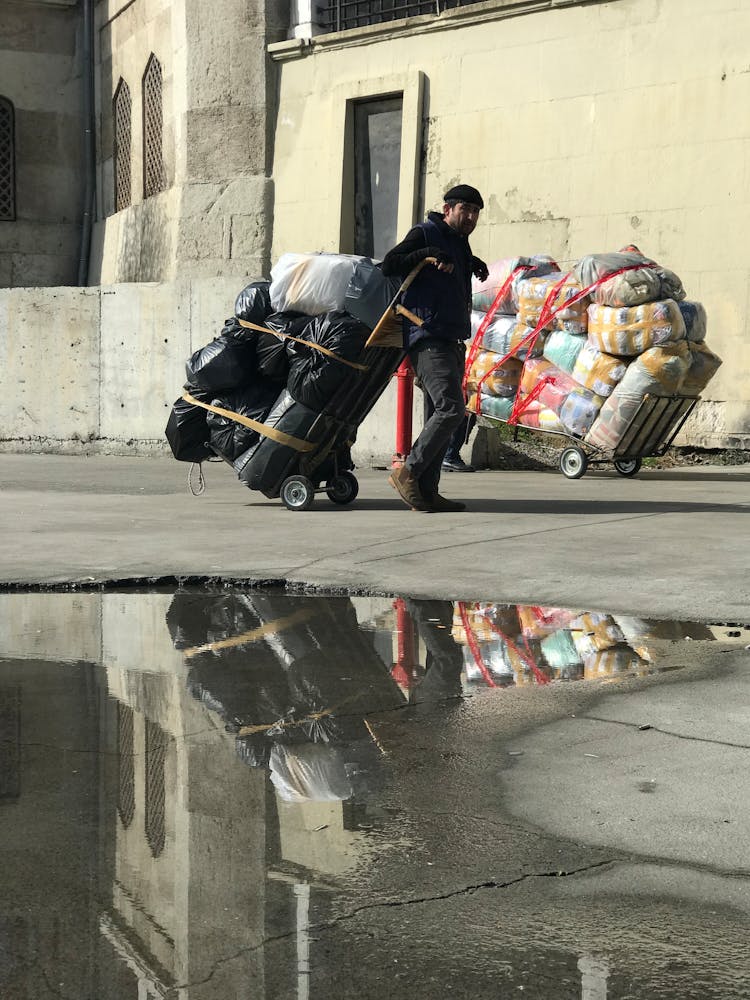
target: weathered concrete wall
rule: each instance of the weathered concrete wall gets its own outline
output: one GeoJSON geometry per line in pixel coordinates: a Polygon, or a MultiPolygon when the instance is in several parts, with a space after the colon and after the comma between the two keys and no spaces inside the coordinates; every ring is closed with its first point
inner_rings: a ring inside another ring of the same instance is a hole
{"type": "Polygon", "coordinates": [[[747,317],[750,270],[744,239],[750,220],[750,190],[746,182],[750,151],[750,78],[745,41],[750,31],[750,6],[740,0],[617,0],[571,3],[551,9],[498,0],[422,18],[281,43],[270,48],[282,68],[274,167],[276,194],[273,260],[285,251],[339,250],[342,238],[342,179],[346,171],[345,102],[402,90],[405,76],[424,74],[423,140],[417,163],[402,163],[401,176],[418,169],[422,208],[438,207],[443,192],[459,179],[475,184],[484,193],[486,208],[472,241],[475,252],[489,261],[520,254],[552,253],[565,268],[583,254],[615,249],[632,242],[680,274],[690,297],[704,302],[709,313],[709,345],[725,363],[704,394],[707,401],[692,418],[686,440],[707,446],[750,445],[750,328],[747,317]]]}
{"type": "Polygon", "coordinates": [[[82,175],[83,153],[80,12],[77,0],[63,0],[53,3],[42,0],[4,1],[0,7],[0,94],[13,104],[15,113],[16,219],[0,222],[0,287],[73,284],[76,278],[80,242],[83,184],[82,175]]]}

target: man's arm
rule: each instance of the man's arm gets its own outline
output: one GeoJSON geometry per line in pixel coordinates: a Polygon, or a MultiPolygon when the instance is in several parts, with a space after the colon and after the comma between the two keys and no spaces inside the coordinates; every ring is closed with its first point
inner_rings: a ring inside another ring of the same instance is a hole
{"type": "Polygon", "coordinates": [[[404,239],[386,254],[382,264],[382,273],[387,276],[406,276],[421,261],[430,256],[435,257],[443,263],[450,263],[449,259],[439,248],[427,245],[424,230],[417,226],[410,230],[404,239]]]}

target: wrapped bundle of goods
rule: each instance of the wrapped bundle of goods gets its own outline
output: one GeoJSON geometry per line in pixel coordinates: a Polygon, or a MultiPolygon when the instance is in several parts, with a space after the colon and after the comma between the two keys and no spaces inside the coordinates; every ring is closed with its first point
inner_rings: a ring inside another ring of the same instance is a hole
{"type": "Polygon", "coordinates": [[[620,358],[601,352],[592,344],[587,342],[580,351],[571,373],[574,380],[597,395],[605,397],[610,395],[615,387],[625,374],[626,370],[626,363],[620,358]]]}
{"type": "Polygon", "coordinates": [[[693,342],[699,342],[705,340],[707,329],[707,317],[705,308],[701,303],[685,300],[678,303],[679,308],[685,324],[686,332],[686,340],[693,342]]]}
{"type": "MultiPolygon", "coordinates": [[[[523,361],[527,356],[534,357],[541,355],[544,347],[545,338],[543,332],[535,338],[530,337],[534,330],[517,322],[516,316],[497,315],[482,329],[481,346],[501,356],[511,353],[519,360],[523,361]]],[[[487,314],[474,310],[471,315],[472,342],[476,344],[476,339],[487,314]]]]}
{"type": "Polygon", "coordinates": [[[611,355],[626,356],[637,355],[650,348],[664,343],[685,339],[686,328],[679,305],[672,299],[646,303],[632,307],[613,307],[592,303],[588,308],[588,340],[600,351],[611,355]]]}
{"type": "Polygon", "coordinates": [[[543,348],[543,356],[565,372],[571,373],[580,352],[587,340],[586,335],[571,334],[564,330],[554,330],[545,337],[543,348]]]}
{"type": "Polygon", "coordinates": [[[525,277],[518,282],[518,321],[532,328],[536,327],[540,321],[543,309],[548,313],[554,313],[544,324],[545,329],[565,331],[572,334],[582,334],[587,332],[587,307],[589,303],[588,296],[572,302],[582,290],[582,286],[574,276],[568,275],[562,280],[558,274],[545,277],[525,277]]]}
{"type": "Polygon", "coordinates": [[[690,353],[690,365],[681,386],[680,391],[684,396],[698,396],[717,372],[722,363],[721,359],[706,346],[704,342],[689,342],[688,346],[690,353]]]}
{"type": "Polygon", "coordinates": [[[646,675],[650,672],[651,668],[648,662],[644,660],[627,644],[618,644],[591,654],[585,658],[583,664],[583,679],[588,680],[594,680],[602,677],[626,674],[646,675]]]}
{"type": "Polygon", "coordinates": [[[648,394],[660,396],[672,395],[680,389],[690,366],[691,354],[686,341],[678,341],[651,348],[641,354],[629,364],[620,382],[621,392],[642,395],[648,394]]]}
{"type": "Polygon", "coordinates": [[[461,644],[468,643],[464,620],[473,634],[481,641],[490,641],[502,634],[514,639],[518,637],[519,627],[517,609],[515,605],[502,605],[490,602],[454,602],[452,626],[452,635],[455,641],[461,644]]]}
{"type": "Polygon", "coordinates": [[[612,394],[603,404],[596,419],[591,425],[584,439],[587,444],[606,451],[614,450],[620,442],[631,424],[643,400],[643,395],[624,392],[618,386],[612,394]]]}
{"type": "Polygon", "coordinates": [[[558,414],[552,409],[536,400],[523,403],[518,415],[518,426],[541,430],[551,433],[562,433],[564,429],[558,414]]]}
{"type": "Polygon", "coordinates": [[[538,638],[549,635],[562,628],[566,627],[578,616],[577,612],[562,608],[518,605],[517,613],[522,635],[526,638],[538,638]]]}
{"type": "Polygon", "coordinates": [[[569,394],[579,388],[578,383],[567,373],[558,368],[551,362],[544,358],[530,359],[523,368],[519,389],[522,399],[536,390],[535,399],[541,404],[559,414],[569,394]]]}
{"type": "Polygon", "coordinates": [[[473,359],[467,373],[466,384],[467,390],[475,392],[481,382],[482,392],[492,396],[512,397],[516,394],[523,364],[514,357],[507,358],[503,361],[503,356],[492,351],[480,350],[473,359]]]}
{"type": "Polygon", "coordinates": [[[482,392],[478,401],[476,392],[471,392],[467,399],[467,410],[472,413],[477,413],[504,421],[509,420],[513,411],[514,399],[509,397],[496,397],[482,392]]]}
{"type": "Polygon", "coordinates": [[[624,638],[622,632],[612,616],[595,612],[590,612],[582,615],[570,622],[571,635],[576,648],[581,657],[585,658],[599,651],[604,650],[623,642],[624,638]]]}
{"type": "Polygon", "coordinates": [[[496,306],[496,312],[503,314],[515,314],[518,309],[517,286],[520,279],[524,277],[545,275],[555,272],[559,273],[559,267],[553,259],[545,255],[536,255],[531,257],[516,257],[496,261],[489,266],[487,279],[482,282],[474,278],[472,282],[472,308],[484,312],[491,308],[501,289],[503,294],[496,306]]]}
{"type": "Polygon", "coordinates": [[[629,307],[665,299],[680,301],[685,298],[685,292],[677,275],[641,254],[635,247],[621,252],[588,255],[580,259],[574,268],[573,274],[583,288],[596,284],[590,294],[592,301],[599,304],[616,307],[629,307]]]}
{"type": "Polygon", "coordinates": [[[556,670],[562,670],[571,666],[582,664],[582,658],[576,647],[569,629],[561,628],[541,640],[541,651],[548,665],[556,670]]]}
{"type": "Polygon", "coordinates": [[[568,394],[559,412],[560,421],[565,431],[572,436],[582,438],[587,434],[597,417],[605,400],[602,396],[582,387],[578,387],[568,394]]]}

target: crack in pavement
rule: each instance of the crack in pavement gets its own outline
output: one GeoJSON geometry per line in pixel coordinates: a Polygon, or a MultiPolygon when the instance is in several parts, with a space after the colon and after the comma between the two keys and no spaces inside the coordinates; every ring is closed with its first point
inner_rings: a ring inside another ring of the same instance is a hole
{"type": "MultiPolygon", "coordinates": [[[[622,859],[608,859],[575,869],[538,872],[531,872],[503,882],[492,880],[474,884],[437,895],[364,904],[331,920],[309,926],[307,930],[308,934],[329,930],[346,921],[352,920],[365,911],[423,904],[433,902],[438,902],[488,889],[504,889],[521,883],[529,879],[570,877],[596,869],[622,863],[622,859]]],[[[185,990],[206,984],[212,979],[220,967],[239,958],[243,958],[264,947],[297,937],[297,929],[267,938],[257,945],[240,949],[236,952],[217,961],[205,978],[175,986],[176,991],[185,990]]]]}
{"type": "Polygon", "coordinates": [[[750,750],[750,745],[698,736],[693,736],[663,729],[650,724],[642,724],[590,715],[580,715],[578,719],[601,722],[639,730],[655,732],[682,740],[712,744],[737,749],[745,749],[750,750]]]}

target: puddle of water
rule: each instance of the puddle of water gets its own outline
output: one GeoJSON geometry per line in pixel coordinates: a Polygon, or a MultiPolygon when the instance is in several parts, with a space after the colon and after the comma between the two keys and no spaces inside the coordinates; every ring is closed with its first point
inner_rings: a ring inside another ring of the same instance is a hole
{"type": "MultiPolygon", "coordinates": [[[[620,926],[618,907],[603,910],[592,924],[587,908],[576,917],[586,934],[572,933],[561,918],[554,940],[538,934],[537,900],[519,904],[514,927],[504,924],[501,882],[491,848],[502,827],[468,851],[473,820],[461,823],[462,769],[480,770],[492,760],[466,727],[447,739],[446,715],[484,702],[497,716],[512,688],[536,690],[554,706],[555,692],[586,692],[616,680],[641,678],[675,665],[667,651],[703,641],[748,642],[747,627],[647,620],[557,608],[401,599],[292,596],[284,593],[192,590],[172,593],[5,594],[0,602],[0,996],[106,1000],[195,997],[321,998],[381,995],[436,998],[449,986],[457,995],[616,998],[670,993],[633,991],[635,938],[620,926]],[[435,916],[421,904],[385,906],[402,897],[446,899],[435,916]],[[449,823],[422,814],[425,798],[449,823]],[[485,885],[485,895],[462,894],[460,886],[485,885]],[[626,943],[605,949],[612,927],[626,943]],[[435,716],[413,713],[433,705],[435,716]]],[[[703,997],[733,995],[714,992],[704,969],[703,997]]],[[[492,814],[492,794],[472,808],[492,814]]],[[[522,852],[514,872],[529,870],[522,852]]],[[[658,790],[650,781],[640,783],[644,794],[658,790]]],[[[694,931],[705,951],[705,926],[694,931]]],[[[519,845],[500,852],[507,863],[519,845]]]]}

